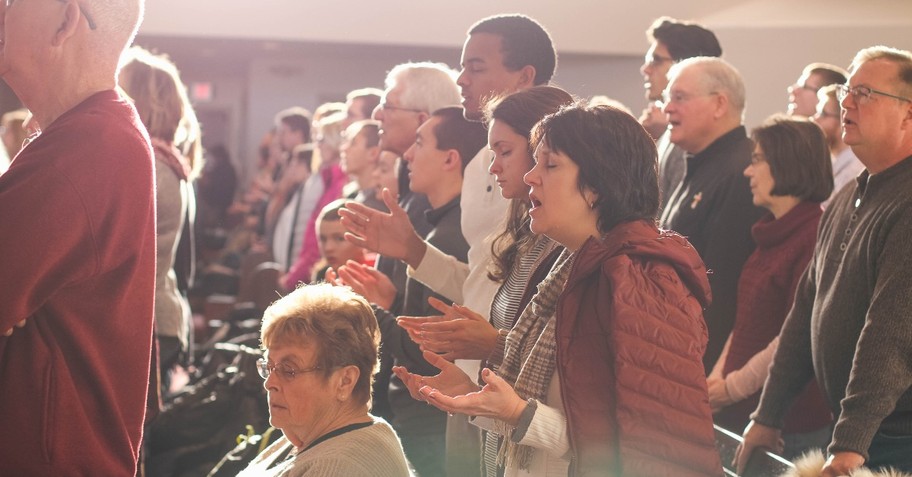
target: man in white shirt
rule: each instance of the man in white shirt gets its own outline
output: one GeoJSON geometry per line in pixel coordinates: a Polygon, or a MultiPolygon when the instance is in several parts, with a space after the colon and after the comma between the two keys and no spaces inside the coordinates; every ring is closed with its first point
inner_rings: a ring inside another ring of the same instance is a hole
{"type": "MultiPolygon", "coordinates": [[[[488,278],[487,273],[491,260],[490,244],[485,240],[503,226],[509,202],[503,198],[488,169],[492,158],[488,150],[483,150],[466,166],[461,197],[461,223],[463,235],[470,246],[467,265],[431,246],[415,233],[401,214],[371,214],[367,228],[364,223],[353,223],[351,214],[342,220],[352,234],[348,237],[355,243],[385,255],[402,259],[409,265],[409,274],[444,296],[488,317],[490,305],[500,284],[488,278]]],[[[557,62],[553,42],[545,29],[533,19],[522,15],[500,15],[483,19],[470,27],[461,58],[462,71],[456,81],[461,89],[465,118],[473,120],[482,120],[485,99],[548,83],[552,79],[557,62]]],[[[452,416],[448,422],[447,437],[447,471],[449,475],[478,475],[480,452],[480,439],[477,429],[469,427],[464,417],[452,416]]],[[[471,375],[478,372],[479,361],[460,362],[456,362],[471,375]]]]}

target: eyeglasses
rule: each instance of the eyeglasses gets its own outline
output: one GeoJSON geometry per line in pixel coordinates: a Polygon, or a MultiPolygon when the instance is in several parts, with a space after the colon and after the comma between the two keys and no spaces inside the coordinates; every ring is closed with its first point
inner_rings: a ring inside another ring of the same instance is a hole
{"type": "Polygon", "coordinates": [[[663,63],[670,62],[674,62],[673,58],[657,55],[651,55],[653,56],[648,56],[644,58],[644,62],[648,65],[652,67],[656,67],[663,63]]]}
{"type": "Polygon", "coordinates": [[[426,112],[419,109],[407,108],[389,105],[388,103],[383,102],[378,105],[379,109],[390,111],[394,110],[409,111],[407,112],[421,113],[426,112]]]}
{"type": "MultiPolygon", "coordinates": [[[[82,4],[77,4],[79,9],[82,15],[86,20],[90,30],[96,30],[97,26],[92,17],[85,9],[82,4]]],[[[16,0],[5,0],[5,7],[8,9],[14,4],[16,0]]],[[[68,0],[57,0],[62,3],[66,3],[68,0]]]]}
{"type": "Polygon", "coordinates": [[[837,98],[841,103],[850,93],[854,98],[855,100],[861,102],[866,102],[870,100],[872,94],[880,95],[907,102],[912,102],[912,99],[906,98],[870,88],[866,86],[860,86],[850,87],[845,84],[836,86],[836,92],[837,98]]]}
{"type": "Polygon", "coordinates": [[[285,363],[271,364],[267,362],[263,357],[256,362],[258,374],[265,380],[274,372],[278,372],[279,378],[285,381],[290,381],[299,375],[323,369],[320,367],[315,367],[303,369],[296,369],[285,363]]]}
{"type": "Polygon", "coordinates": [[[706,96],[710,96],[718,94],[718,92],[713,92],[702,94],[693,94],[678,92],[671,93],[663,92],[662,98],[664,105],[668,105],[672,103],[683,103],[691,100],[697,97],[706,96]]]}
{"type": "Polygon", "coordinates": [[[802,84],[798,84],[796,83],[789,87],[793,91],[801,89],[806,90],[813,93],[817,93],[821,88],[820,87],[816,87],[808,86],[807,83],[802,84]]]}

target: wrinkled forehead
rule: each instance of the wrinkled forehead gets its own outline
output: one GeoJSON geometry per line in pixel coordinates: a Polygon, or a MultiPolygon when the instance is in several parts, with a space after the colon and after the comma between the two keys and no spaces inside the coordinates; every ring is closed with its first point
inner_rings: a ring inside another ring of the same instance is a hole
{"type": "Polygon", "coordinates": [[[852,68],[848,81],[849,86],[856,86],[863,85],[875,88],[891,86],[896,85],[899,81],[899,66],[894,62],[884,58],[876,58],[878,59],[867,60],[852,68]]]}

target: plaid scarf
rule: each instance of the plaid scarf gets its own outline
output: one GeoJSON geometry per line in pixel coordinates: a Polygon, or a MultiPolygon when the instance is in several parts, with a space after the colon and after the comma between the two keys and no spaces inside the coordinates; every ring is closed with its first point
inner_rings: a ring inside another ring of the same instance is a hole
{"type": "MultiPolygon", "coordinates": [[[[532,398],[541,402],[545,401],[549,384],[555,370],[556,354],[555,321],[557,300],[565,285],[571,270],[575,254],[565,250],[558,258],[548,276],[538,285],[536,294],[524,310],[506,338],[504,359],[498,370],[502,378],[513,385],[516,392],[524,399],[532,398]]],[[[534,451],[532,447],[517,444],[505,436],[497,461],[499,466],[507,462],[516,462],[519,468],[527,470],[534,451]]],[[[498,433],[509,437],[511,430],[505,423],[498,423],[498,433]]]]}

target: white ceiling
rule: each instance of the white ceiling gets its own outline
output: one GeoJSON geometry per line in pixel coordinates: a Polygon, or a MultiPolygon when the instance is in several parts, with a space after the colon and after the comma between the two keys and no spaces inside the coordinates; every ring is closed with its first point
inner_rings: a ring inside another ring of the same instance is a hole
{"type": "Polygon", "coordinates": [[[432,0],[319,0],[147,0],[146,18],[141,30],[144,35],[195,36],[251,39],[436,46],[452,47],[463,38],[467,27],[480,18],[497,13],[522,12],[539,20],[550,30],[561,52],[630,55],[642,55],[644,48],[644,30],[655,18],[664,15],[697,21],[716,31],[752,29],[840,29],[850,35],[853,30],[883,27],[912,29],[912,0],[593,0],[466,0],[454,1],[432,0]]]}

